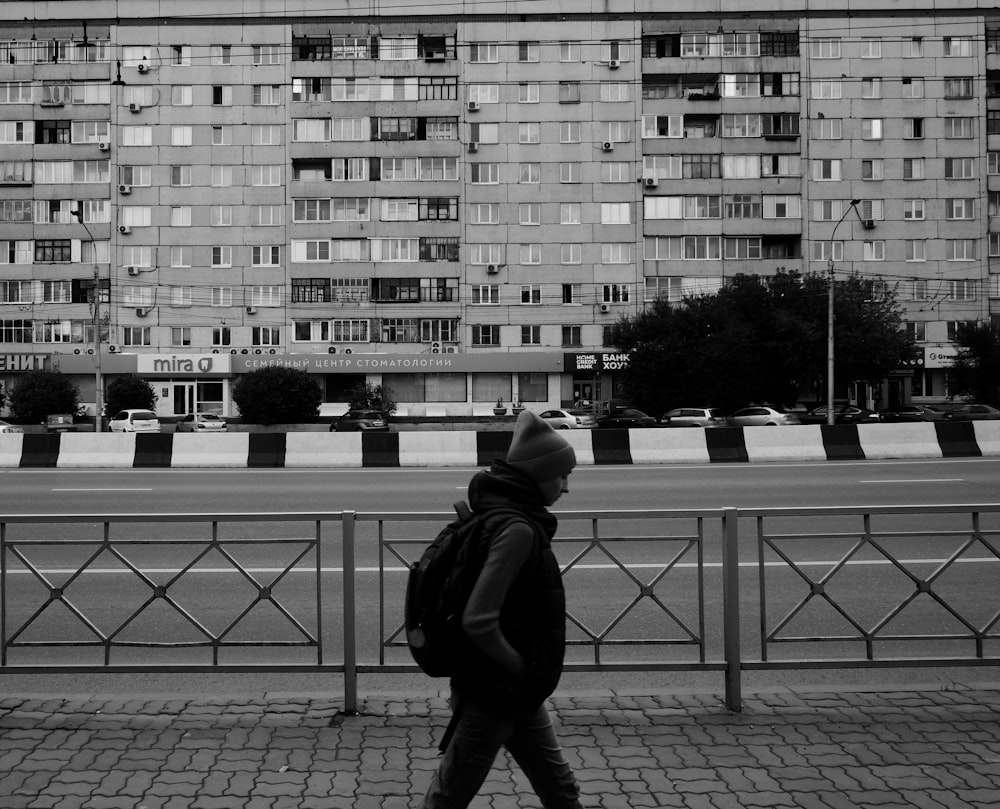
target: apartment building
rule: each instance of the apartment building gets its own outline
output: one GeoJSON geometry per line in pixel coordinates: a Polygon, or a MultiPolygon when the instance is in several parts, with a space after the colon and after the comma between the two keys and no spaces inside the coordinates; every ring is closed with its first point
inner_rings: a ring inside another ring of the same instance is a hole
{"type": "Polygon", "coordinates": [[[610,326],[653,300],[715,291],[736,273],[858,272],[871,279],[873,296],[894,288],[925,358],[875,391],[846,386],[837,393],[858,400],[943,400],[958,325],[996,316],[1000,286],[989,264],[1000,252],[1000,226],[990,231],[1000,203],[1000,84],[997,80],[1000,16],[977,3],[944,12],[923,6],[837,15],[843,1],[786,10],[746,2],[737,17],[710,13],[705,4],[610,3],[599,13],[579,13],[566,3],[510,3],[504,13],[403,2],[383,11],[351,1],[342,12],[288,4],[275,16],[227,11],[214,16],[189,3],[158,3],[156,17],[141,3],[108,5],[89,3],[87,20],[73,18],[75,4],[5,3],[0,26],[0,381],[9,385],[23,369],[57,368],[78,378],[85,400],[94,399],[95,374],[140,373],[155,384],[164,416],[210,407],[231,414],[230,385],[239,375],[268,364],[292,365],[319,375],[331,403],[360,378],[387,384],[411,413],[476,413],[501,399],[539,407],[615,397],[617,372],[627,360],[610,342],[610,326]]]}

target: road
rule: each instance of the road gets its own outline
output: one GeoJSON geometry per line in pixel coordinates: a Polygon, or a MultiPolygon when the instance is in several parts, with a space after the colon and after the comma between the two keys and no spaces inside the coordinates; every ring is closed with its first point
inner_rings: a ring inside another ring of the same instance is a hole
{"type": "MultiPolygon", "coordinates": [[[[256,470],[0,470],[0,513],[88,514],[235,513],[338,511],[445,511],[461,497],[473,469],[390,469],[256,470]]],[[[586,536],[586,526],[567,518],[573,509],[605,509],[839,506],[995,502],[1000,459],[958,459],[954,460],[855,463],[624,467],[581,467],[571,477],[571,491],[556,509],[564,514],[564,531],[586,536]]],[[[252,691],[273,690],[326,690],[331,684],[317,675],[282,675],[278,684],[273,676],[212,674],[133,677],[118,675],[7,676],[3,681],[6,691],[110,690],[192,690],[252,691]]],[[[752,683],[913,681],[913,670],[847,672],[771,672],[748,675],[752,683]]],[[[601,627],[620,605],[598,582],[613,567],[605,560],[591,560],[566,583],[571,592],[599,596],[588,620],[601,627]]],[[[871,559],[855,577],[858,588],[878,594],[891,570],[871,559]]],[[[963,585],[967,595],[990,590],[994,567],[969,565],[963,585]]],[[[358,590],[370,592],[374,587],[374,544],[360,542],[358,562],[363,568],[358,590]]],[[[719,687],[719,677],[682,673],[669,675],[671,685],[719,687]]],[[[412,688],[419,684],[412,679],[366,677],[362,688],[412,688]]],[[[369,603],[359,613],[363,637],[373,636],[377,626],[377,606],[369,603]]],[[[932,543],[911,550],[927,559],[941,559],[941,550],[932,543]]],[[[566,686],[595,687],[593,675],[568,676],[566,686]]],[[[631,675],[620,679],[642,687],[661,675],[631,675]]],[[[174,535],[174,525],[145,526],[150,534],[174,535]]],[[[825,552],[807,562],[829,566],[838,555],[825,552]]],[[[225,588],[206,587],[204,597],[225,600],[225,588]]],[[[268,556],[251,560],[263,569],[274,569],[277,560],[268,556]]],[[[242,526],[245,536],[264,536],[266,526],[242,526]]],[[[754,553],[753,543],[745,543],[740,556],[749,562],[754,553]]],[[[176,568],[176,560],[150,557],[152,563],[176,568]]],[[[922,678],[935,680],[948,673],[929,669],[922,678]]],[[[637,567],[653,563],[634,550],[637,567]]],[[[685,592],[674,593],[682,603],[690,600],[685,592]]],[[[94,599],[107,596],[98,584],[94,599]]],[[[796,579],[786,572],[789,586],[796,579]]],[[[690,582],[672,587],[694,587],[690,582]]]]}

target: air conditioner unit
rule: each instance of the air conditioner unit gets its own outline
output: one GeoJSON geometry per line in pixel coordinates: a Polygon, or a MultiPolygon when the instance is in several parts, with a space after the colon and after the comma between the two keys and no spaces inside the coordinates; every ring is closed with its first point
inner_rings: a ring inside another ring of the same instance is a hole
{"type": "Polygon", "coordinates": [[[145,317],[149,311],[143,308],[136,308],[135,313],[137,317],[145,317]]]}
{"type": "Polygon", "coordinates": [[[249,354],[249,349],[245,348],[240,350],[240,353],[245,355],[249,354]]]}
{"type": "Polygon", "coordinates": [[[109,344],[107,347],[109,353],[117,353],[121,351],[121,347],[115,344],[109,344]]]}
{"type": "Polygon", "coordinates": [[[231,349],[230,352],[231,355],[235,355],[239,353],[238,352],[236,349],[231,349]]]}
{"type": "Polygon", "coordinates": [[[99,142],[98,145],[98,149],[103,152],[109,151],[110,147],[107,142],[99,142]]]}
{"type": "Polygon", "coordinates": [[[644,179],[644,186],[648,188],[654,188],[658,186],[658,178],[653,177],[649,177],[644,179]]]}
{"type": "Polygon", "coordinates": [[[132,231],[131,227],[126,225],[121,225],[118,229],[120,233],[126,235],[131,233],[132,231]]]}
{"type": "Polygon", "coordinates": [[[135,266],[126,266],[126,271],[129,276],[137,276],[141,273],[139,267],[135,266]]]}
{"type": "Polygon", "coordinates": [[[139,73],[146,73],[150,69],[148,64],[143,63],[137,64],[137,69],[139,73]]]}
{"type": "Polygon", "coordinates": [[[263,349],[258,348],[254,350],[254,354],[259,355],[263,353],[262,350],[263,349]]]}
{"type": "Polygon", "coordinates": [[[333,345],[332,345],[327,348],[328,354],[336,354],[338,351],[338,347],[333,345]]]}
{"type": "Polygon", "coordinates": [[[212,348],[212,353],[215,354],[219,354],[220,352],[221,351],[217,348],[213,349],[212,348]]]}
{"type": "Polygon", "coordinates": [[[247,306],[246,309],[246,313],[249,315],[253,315],[257,313],[257,311],[256,307],[252,306],[247,306]]]}
{"type": "Polygon", "coordinates": [[[611,59],[608,63],[609,69],[615,70],[619,68],[621,64],[620,60],[616,59],[611,59]]]}
{"type": "Polygon", "coordinates": [[[608,314],[611,310],[611,306],[607,303],[600,304],[600,309],[601,313],[608,314]]]}
{"type": "Polygon", "coordinates": [[[613,151],[614,147],[614,143],[610,141],[605,141],[602,145],[602,150],[606,152],[613,151]]]}
{"type": "Polygon", "coordinates": [[[486,270],[488,274],[499,274],[499,265],[489,264],[491,265],[487,265],[486,270]]]}
{"type": "Polygon", "coordinates": [[[343,353],[347,354],[351,354],[353,353],[353,349],[349,348],[345,348],[343,353]]]}
{"type": "Polygon", "coordinates": [[[446,353],[458,353],[458,348],[454,346],[448,346],[443,349],[445,354],[446,353]]]}
{"type": "Polygon", "coordinates": [[[468,112],[475,112],[479,111],[480,107],[480,103],[477,101],[469,101],[467,105],[468,112]]]}
{"type": "Polygon", "coordinates": [[[440,353],[442,346],[441,342],[437,341],[431,342],[431,353],[440,353]]]}
{"type": "Polygon", "coordinates": [[[80,355],[82,352],[83,351],[79,348],[75,348],[73,353],[76,355],[80,355]]]}
{"type": "Polygon", "coordinates": [[[132,186],[125,184],[121,184],[118,189],[120,194],[125,195],[129,195],[132,191],[132,186]]]}
{"type": "Polygon", "coordinates": [[[473,153],[477,152],[479,147],[479,143],[475,141],[470,141],[467,145],[468,152],[473,153]]]}
{"type": "Polygon", "coordinates": [[[863,227],[867,230],[874,229],[875,223],[873,219],[863,219],[862,221],[863,227]]]}
{"type": "Polygon", "coordinates": [[[268,353],[273,355],[276,354],[277,354],[277,349],[273,348],[271,348],[268,353]]]}
{"type": "Polygon", "coordinates": [[[132,113],[137,113],[141,112],[142,108],[141,104],[135,103],[129,103],[129,111],[132,113]]]}

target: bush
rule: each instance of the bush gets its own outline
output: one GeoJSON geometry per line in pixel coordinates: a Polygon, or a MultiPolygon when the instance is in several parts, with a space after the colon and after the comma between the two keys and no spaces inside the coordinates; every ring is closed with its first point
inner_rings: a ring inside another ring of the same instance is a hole
{"type": "Polygon", "coordinates": [[[9,394],[9,405],[12,416],[20,422],[28,424],[43,423],[49,414],[62,413],[80,414],[80,390],[62,373],[51,371],[30,371],[19,377],[9,394]]]}
{"type": "Polygon", "coordinates": [[[104,414],[109,417],[125,409],[145,409],[154,411],[157,397],[151,384],[144,379],[132,374],[127,374],[116,378],[108,384],[104,404],[104,414]]]}
{"type": "Polygon", "coordinates": [[[281,423],[304,423],[313,421],[317,418],[323,397],[320,385],[313,376],[303,370],[283,367],[269,367],[254,371],[239,378],[233,386],[232,395],[244,422],[266,425],[281,423]]]}
{"type": "Polygon", "coordinates": [[[378,410],[388,416],[393,414],[397,408],[391,389],[382,385],[377,385],[367,382],[360,382],[348,391],[349,405],[352,409],[378,410]]]}

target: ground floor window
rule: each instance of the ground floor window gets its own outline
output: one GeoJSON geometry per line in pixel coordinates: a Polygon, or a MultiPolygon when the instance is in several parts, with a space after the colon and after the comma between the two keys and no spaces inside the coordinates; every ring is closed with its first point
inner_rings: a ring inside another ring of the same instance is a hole
{"type": "Polygon", "coordinates": [[[383,376],[383,385],[390,390],[394,399],[400,403],[425,402],[466,402],[466,373],[442,373],[440,374],[396,374],[383,376]]]}
{"type": "Polygon", "coordinates": [[[477,402],[490,402],[498,400],[510,401],[512,390],[512,382],[510,373],[475,373],[471,376],[473,380],[472,389],[472,401],[477,402]]]}
{"type": "Polygon", "coordinates": [[[520,372],[518,375],[518,400],[522,402],[540,402],[547,401],[548,397],[548,393],[547,374],[543,372],[520,372]]]}

